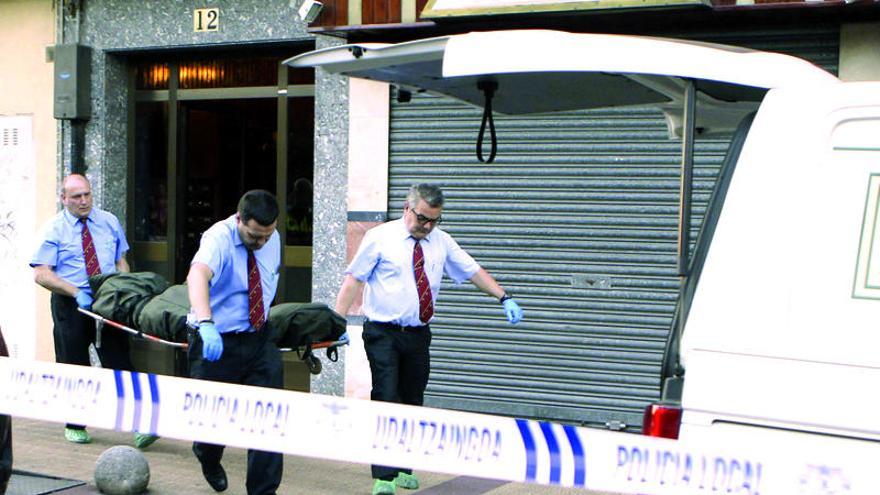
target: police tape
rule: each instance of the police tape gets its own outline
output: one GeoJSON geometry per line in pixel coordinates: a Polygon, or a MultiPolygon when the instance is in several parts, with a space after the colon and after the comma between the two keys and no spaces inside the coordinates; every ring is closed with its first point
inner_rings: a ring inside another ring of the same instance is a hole
{"type": "Polygon", "coordinates": [[[223,444],[340,461],[405,466],[434,472],[613,492],[652,495],[712,493],[761,494],[832,493],[874,493],[877,487],[870,460],[826,459],[822,452],[784,452],[769,445],[735,449],[707,448],[696,444],[545,422],[213,382],[173,377],[0,357],[0,413],[48,421],[82,424],[99,428],[157,434],[163,437],[223,444]],[[829,473],[845,477],[847,492],[820,491],[829,473]]]}

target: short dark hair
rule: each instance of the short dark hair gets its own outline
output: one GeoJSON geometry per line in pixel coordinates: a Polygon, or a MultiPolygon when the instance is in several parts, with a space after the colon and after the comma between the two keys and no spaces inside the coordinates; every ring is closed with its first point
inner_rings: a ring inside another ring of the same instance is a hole
{"type": "Polygon", "coordinates": [[[268,226],[277,220],[279,209],[278,203],[274,195],[268,191],[260,189],[247,191],[241,198],[238,204],[238,213],[242,223],[246,223],[252,219],[262,226],[268,226]]]}

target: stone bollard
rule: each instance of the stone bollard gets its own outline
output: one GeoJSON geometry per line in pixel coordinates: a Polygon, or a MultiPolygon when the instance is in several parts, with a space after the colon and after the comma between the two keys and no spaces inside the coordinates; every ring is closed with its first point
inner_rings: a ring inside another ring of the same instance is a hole
{"type": "Polygon", "coordinates": [[[94,475],[96,484],[101,493],[109,495],[138,495],[145,491],[149,482],[150,474],[148,462],[140,451],[132,447],[119,445],[109,448],[102,453],[97,460],[94,475]]]}

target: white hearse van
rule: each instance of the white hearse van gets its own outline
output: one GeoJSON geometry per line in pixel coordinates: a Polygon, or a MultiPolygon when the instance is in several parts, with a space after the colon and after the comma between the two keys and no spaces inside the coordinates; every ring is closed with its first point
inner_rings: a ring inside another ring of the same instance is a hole
{"type": "Polygon", "coordinates": [[[681,225],[690,225],[690,187],[694,135],[728,134],[733,137],[698,237],[690,240],[687,228],[679,228],[679,267],[682,289],[665,355],[663,401],[647,409],[644,431],[653,435],[718,441],[752,439],[751,446],[784,441],[851,448],[864,441],[880,441],[880,238],[880,82],[846,83],[804,60],[785,55],[689,41],[642,37],[524,30],[462,34],[390,45],[370,44],[340,46],[300,55],[285,62],[294,67],[315,66],[328,71],[446,95],[507,115],[629,105],[657,105],[665,114],[671,136],[682,136],[681,225]]]}

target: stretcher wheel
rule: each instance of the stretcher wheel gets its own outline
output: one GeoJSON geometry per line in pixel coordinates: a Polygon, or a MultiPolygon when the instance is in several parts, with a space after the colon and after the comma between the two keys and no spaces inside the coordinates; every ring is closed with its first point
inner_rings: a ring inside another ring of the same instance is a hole
{"type": "Polygon", "coordinates": [[[310,354],[304,358],[305,362],[308,367],[311,374],[317,375],[321,373],[322,369],[322,364],[319,358],[310,354]]]}

